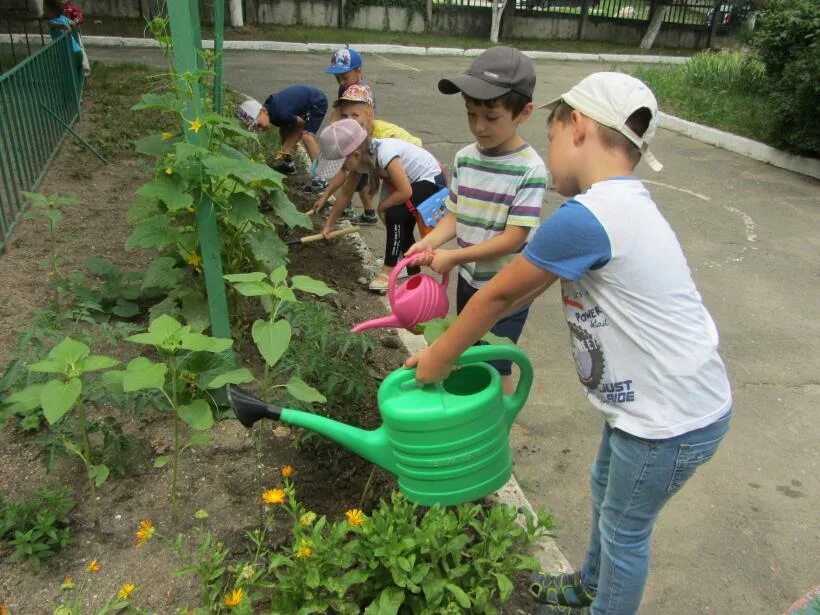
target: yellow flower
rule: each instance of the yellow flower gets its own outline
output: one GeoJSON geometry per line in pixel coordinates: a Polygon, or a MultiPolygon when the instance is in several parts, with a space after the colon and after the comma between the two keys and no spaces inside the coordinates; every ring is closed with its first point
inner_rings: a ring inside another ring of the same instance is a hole
{"type": "Polygon", "coordinates": [[[124,583],[120,588],[118,592],[118,597],[124,600],[128,600],[135,588],[135,585],[127,583],[124,583]]]}
{"type": "Polygon", "coordinates": [[[190,129],[197,134],[204,124],[199,120],[199,118],[194,119],[196,120],[190,121],[189,120],[190,129]]]}
{"type": "Polygon", "coordinates": [[[99,572],[101,568],[97,560],[98,559],[93,559],[87,564],[86,569],[89,572],[95,573],[99,572]]]}
{"type": "Polygon", "coordinates": [[[236,607],[241,603],[244,597],[244,593],[242,589],[238,588],[233,590],[231,594],[225,594],[224,599],[225,605],[230,608],[236,607]]]}
{"type": "Polygon", "coordinates": [[[164,140],[168,140],[174,137],[173,133],[167,132],[162,132],[161,134],[161,138],[164,140]]]}
{"type": "Polygon", "coordinates": [[[4,604],[0,604],[0,615],[9,615],[9,611],[7,606],[4,604]]]}
{"type": "Polygon", "coordinates": [[[173,168],[169,166],[167,167],[165,167],[164,172],[168,175],[172,175],[173,173],[173,168]]]}
{"type": "Polygon", "coordinates": [[[286,499],[286,494],[284,490],[276,488],[278,489],[271,489],[264,492],[262,496],[262,499],[266,504],[275,505],[284,503],[286,499]]]}
{"type": "Polygon", "coordinates": [[[202,262],[201,256],[195,252],[191,252],[186,258],[186,262],[193,267],[198,268],[201,266],[202,262]]]}
{"type": "Polygon", "coordinates": [[[286,465],[281,468],[281,474],[284,478],[288,478],[292,475],[294,471],[293,467],[289,465],[286,465]]]}
{"type": "Polygon", "coordinates": [[[310,511],[300,516],[300,524],[302,528],[306,527],[310,525],[315,521],[316,517],[316,513],[310,511]]]}
{"type": "Polygon", "coordinates": [[[308,558],[312,556],[313,552],[309,542],[306,539],[302,539],[300,546],[296,554],[296,558],[308,558]]]}
{"type": "Polygon", "coordinates": [[[208,518],[209,514],[206,509],[199,509],[194,513],[194,517],[198,520],[204,520],[208,518]]]}
{"type": "Polygon", "coordinates": [[[153,522],[149,518],[144,520],[140,521],[138,530],[136,533],[136,537],[135,546],[138,548],[145,544],[154,534],[156,530],[153,526],[153,522]]]}
{"type": "Polygon", "coordinates": [[[361,510],[357,509],[350,509],[345,512],[345,515],[349,524],[350,525],[356,527],[363,525],[366,517],[361,510]]]}
{"type": "Polygon", "coordinates": [[[68,591],[74,589],[75,585],[74,581],[72,576],[68,575],[65,578],[61,587],[61,591],[68,591]]]}

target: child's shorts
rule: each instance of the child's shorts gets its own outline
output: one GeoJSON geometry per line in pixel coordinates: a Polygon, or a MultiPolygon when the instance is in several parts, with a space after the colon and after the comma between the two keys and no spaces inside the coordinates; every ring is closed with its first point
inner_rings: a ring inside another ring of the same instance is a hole
{"type": "MultiPolygon", "coordinates": [[[[494,335],[507,338],[516,344],[520,336],[527,318],[530,306],[528,305],[519,311],[503,318],[496,323],[490,330],[494,335]]],[[[470,299],[479,289],[474,288],[459,275],[457,289],[457,314],[460,314],[470,299]]],[[[489,362],[502,376],[511,374],[512,362],[505,360],[499,360],[489,362]]],[[[486,341],[480,340],[476,345],[488,344],[486,341]]]]}
{"type": "Polygon", "coordinates": [[[317,100],[308,110],[303,117],[305,124],[302,131],[313,135],[317,135],[327,112],[327,99],[323,100],[317,100]]]}

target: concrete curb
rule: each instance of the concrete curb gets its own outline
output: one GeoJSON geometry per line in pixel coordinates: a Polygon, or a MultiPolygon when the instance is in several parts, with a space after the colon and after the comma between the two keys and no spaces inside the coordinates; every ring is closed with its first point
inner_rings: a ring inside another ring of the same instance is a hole
{"type": "MultiPolygon", "coordinates": [[[[554,574],[573,571],[572,567],[553,539],[549,537],[544,537],[536,543],[532,554],[540,564],[542,571],[554,574]]],[[[527,499],[513,474],[503,487],[488,497],[492,501],[510,506],[519,510],[526,509],[534,514],[535,510],[527,499]]],[[[409,355],[420,351],[427,347],[423,336],[415,335],[405,329],[401,328],[396,330],[402,343],[409,355]]],[[[347,240],[353,242],[361,256],[364,269],[374,272],[372,265],[377,260],[362,237],[357,234],[347,235],[347,240]]],[[[385,306],[385,312],[389,311],[389,304],[386,297],[382,297],[381,301],[385,306]]],[[[523,515],[519,515],[518,522],[523,528],[524,524],[523,515]]]]}
{"type": "MultiPolygon", "coordinates": [[[[523,51],[526,55],[534,59],[541,59],[567,61],[596,61],[612,63],[651,63],[682,64],[688,61],[687,57],[648,55],[595,54],[537,51],[523,51]]],[[[345,45],[341,43],[303,43],[268,41],[253,41],[225,40],[223,49],[230,50],[292,52],[320,52],[334,51],[345,45]]],[[[423,56],[433,56],[474,57],[483,52],[483,48],[462,49],[458,48],[410,46],[382,44],[362,44],[355,47],[363,52],[423,56]]],[[[83,36],[83,44],[87,46],[116,47],[158,48],[159,44],[154,39],[133,37],[95,36],[83,36]]],[[[0,41],[6,43],[12,40],[16,43],[25,41],[25,36],[21,34],[1,34],[0,41]]],[[[212,39],[203,39],[203,48],[212,49],[214,44],[212,39]]]]}
{"type": "Polygon", "coordinates": [[[660,127],[741,155],[748,157],[797,173],[820,179],[820,160],[816,159],[792,155],[757,141],[689,121],[661,112],[659,116],[659,123],[660,127]]]}

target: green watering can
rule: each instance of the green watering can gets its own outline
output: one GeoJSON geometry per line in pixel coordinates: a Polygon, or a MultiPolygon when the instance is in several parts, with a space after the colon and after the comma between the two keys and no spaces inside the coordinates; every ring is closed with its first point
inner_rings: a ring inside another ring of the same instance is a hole
{"type": "Polygon", "coordinates": [[[386,377],[378,390],[378,404],[384,425],[374,430],[364,430],[318,415],[268,404],[232,385],[228,387],[228,399],[241,423],[248,428],[264,417],[316,431],[397,476],[400,489],[410,501],[425,505],[439,504],[450,505],[476,500],[493,492],[506,483],[512,473],[512,454],[507,441],[511,425],[526,401],[531,387],[533,375],[531,363],[524,353],[514,346],[483,345],[469,348],[456,362],[461,368],[452,372],[443,382],[419,387],[415,381],[415,370],[400,368],[386,377]],[[521,375],[516,391],[504,396],[500,374],[484,361],[509,360],[519,365],[521,375]]]}

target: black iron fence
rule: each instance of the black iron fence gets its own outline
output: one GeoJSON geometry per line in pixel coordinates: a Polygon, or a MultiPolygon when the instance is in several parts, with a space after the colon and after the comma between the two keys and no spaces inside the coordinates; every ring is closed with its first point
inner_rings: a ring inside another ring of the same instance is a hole
{"type": "Polygon", "coordinates": [[[50,39],[45,23],[39,19],[33,18],[28,13],[12,11],[2,11],[0,15],[0,64],[0,75],[44,46],[50,39]]]}

